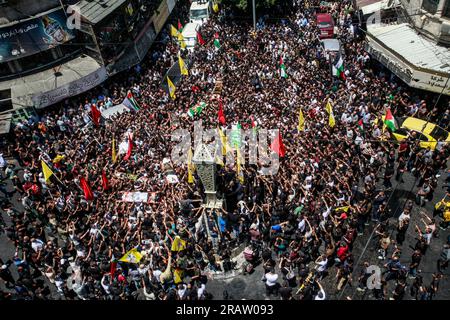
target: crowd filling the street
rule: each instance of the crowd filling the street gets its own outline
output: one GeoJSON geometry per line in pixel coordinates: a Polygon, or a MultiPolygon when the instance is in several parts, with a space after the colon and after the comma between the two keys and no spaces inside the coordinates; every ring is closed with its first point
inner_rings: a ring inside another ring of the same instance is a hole
{"type": "Polygon", "coordinates": [[[242,279],[257,275],[263,299],[302,300],[324,300],[351,288],[342,298],[351,299],[351,292],[365,293],[366,299],[423,300],[439,299],[440,287],[449,261],[450,177],[447,164],[450,148],[448,138],[450,112],[448,96],[413,90],[371,58],[365,48],[364,32],[358,26],[351,0],[336,1],[325,7],[317,0],[299,1],[281,18],[260,17],[255,31],[251,20],[233,18],[232,10],[224,6],[201,25],[194,50],[186,50],[177,23],[186,23],[187,8],[181,8],[152,47],[143,62],[90,91],[46,109],[16,125],[1,154],[1,193],[0,246],[15,246],[11,256],[0,255],[0,300],[201,300],[229,298],[227,292],[213,294],[209,288],[218,275],[232,274],[242,279]],[[206,190],[195,164],[190,160],[180,165],[170,158],[175,145],[181,144],[172,135],[179,129],[187,129],[193,136],[195,123],[201,122],[204,129],[217,130],[224,156],[215,162],[217,197],[223,200],[222,208],[205,209],[206,190]],[[263,174],[261,159],[250,164],[248,152],[236,151],[249,145],[247,141],[235,141],[240,129],[258,134],[265,129],[279,129],[279,134],[267,143],[268,153],[275,153],[279,159],[279,170],[273,175],[263,174]],[[334,19],[341,49],[333,56],[323,48],[316,13],[329,13],[334,19]],[[436,126],[437,141],[424,143],[420,133],[403,129],[401,124],[413,118],[436,126]],[[437,258],[427,270],[432,275],[425,280],[420,262],[433,253],[437,258]],[[365,247],[375,248],[376,256],[369,261],[363,250],[354,255],[354,246],[365,247]],[[105,117],[106,111],[124,102],[128,111],[105,117]],[[408,198],[395,201],[398,189],[410,189],[408,198]],[[407,263],[399,257],[410,246],[414,252],[407,263]],[[178,77],[165,76],[173,65],[181,72],[178,77]],[[416,242],[404,240],[413,232],[416,242]],[[439,247],[430,245],[438,239],[444,243],[439,247]],[[226,156],[237,160],[227,163],[226,156]],[[404,135],[400,142],[395,135],[404,135]]]}

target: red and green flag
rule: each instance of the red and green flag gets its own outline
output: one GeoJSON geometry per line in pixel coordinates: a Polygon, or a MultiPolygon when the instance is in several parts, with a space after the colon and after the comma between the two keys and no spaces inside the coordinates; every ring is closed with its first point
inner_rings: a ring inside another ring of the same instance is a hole
{"type": "Polygon", "coordinates": [[[286,66],[285,65],[283,59],[283,57],[280,57],[280,76],[283,78],[287,78],[286,66]]]}
{"type": "Polygon", "coordinates": [[[221,47],[221,45],[219,39],[219,35],[217,31],[214,36],[214,45],[218,51],[221,47]]]}
{"type": "Polygon", "coordinates": [[[205,46],[205,42],[200,32],[198,30],[197,33],[197,40],[199,44],[203,46],[204,44],[205,46]]]}
{"type": "Polygon", "coordinates": [[[343,80],[346,80],[346,77],[344,71],[344,62],[339,52],[338,54],[337,54],[332,66],[332,75],[337,77],[343,80]]]}
{"type": "Polygon", "coordinates": [[[128,91],[127,96],[122,103],[124,105],[130,109],[136,111],[137,111],[141,108],[140,107],[134,98],[134,97],[131,91],[128,91]]]}
{"type": "Polygon", "coordinates": [[[389,107],[388,109],[387,107],[384,122],[384,123],[392,132],[396,131],[397,127],[395,120],[389,107]]]}

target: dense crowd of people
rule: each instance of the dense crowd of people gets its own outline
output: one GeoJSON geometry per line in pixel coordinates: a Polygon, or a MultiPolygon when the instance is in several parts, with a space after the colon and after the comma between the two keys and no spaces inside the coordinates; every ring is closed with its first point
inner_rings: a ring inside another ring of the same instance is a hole
{"type": "Polygon", "coordinates": [[[434,100],[419,96],[389,74],[375,68],[354,23],[351,1],[337,1],[325,8],[335,19],[345,63],[345,80],[331,76],[330,64],[320,44],[319,31],[314,18],[320,1],[296,1],[296,10],[286,18],[275,22],[268,21],[254,33],[249,22],[213,17],[201,27],[201,34],[207,44],[197,44],[193,53],[182,52],[189,62],[189,75],[180,79],[173,100],[160,84],[164,74],[178,59],[179,43],[166,35],[155,45],[142,65],[129,70],[128,79],[115,79],[79,98],[69,99],[61,106],[43,112],[40,118],[19,123],[14,129],[14,136],[3,155],[17,161],[21,169],[4,164],[3,179],[12,181],[15,190],[0,189],[4,195],[2,207],[13,223],[3,229],[17,249],[10,261],[1,261],[0,277],[12,291],[0,291],[3,299],[47,299],[54,296],[48,282],[56,288],[56,294],[65,299],[101,299],[198,300],[212,298],[207,289],[208,273],[232,270],[232,250],[245,243],[247,254],[261,256],[267,296],[280,295],[282,299],[325,299],[324,279],[335,269],[337,292],[353,280],[355,258],[352,254],[353,245],[366,229],[376,230],[379,258],[388,272],[373,287],[367,282],[373,272],[365,262],[358,281],[358,290],[372,289],[377,300],[387,298],[384,288],[390,280],[396,281],[393,299],[403,299],[407,277],[415,277],[410,294],[417,299],[431,299],[436,292],[442,270],[448,266],[448,245],[444,247],[431,285],[425,285],[416,271],[433,238],[445,223],[441,216],[422,213],[423,225],[409,226],[412,207],[432,201],[437,185],[436,175],[446,169],[450,147],[440,141],[435,150],[420,148],[418,138],[412,134],[397,147],[391,140],[381,118],[388,108],[397,116],[413,116],[431,121],[446,129],[449,125],[448,105],[444,114],[434,104],[434,100]],[[171,141],[171,133],[178,128],[193,130],[195,120],[201,119],[205,128],[217,128],[218,102],[210,97],[218,80],[223,84],[220,94],[226,119],[225,131],[238,123],[247,130],[256,122],[258,128],[280,129],[286,153],[275,176],[262,176],[257,165],[243,164],[243,179],[237,176],[235,165],[217,165],[218,193],[226,203],[217,220],[211,212],[204,221],[202,205],[205,196],[199,176],[194,171],[194,183],[188,183],[187,165],[177,166],[171,163],[170,154],[175,142],[171,141]],[[394,236],[386,229],[393,213],[388,204],[394,180],[402,184],[404,174],[417,176],[417,204],[408,203],[402,210],[394,236]],[[93,125],[90,105],[95,104],[102,111],[122,102],[129,90],[140,105],[140,110],[119,114],[93,125]],[[402,266],[397,259],[408,227],[416,228],[418,240],[409,267],[402,266]],[[139,192],[150,194],[148,202],[126,202],[122,200],[123,192],[139,192]],[[132,141],[132,150],[127,149],[113,162],[113,139],[118,145],[132,141]],[[135,247],[140,254],[138,263],[117,261],[135,247]],[[208,105],[192,119],[186,111],[202,101],[208,105]],[[336,125],[329,127],[329,115],[324,108],[328,101],[333,107],[336,125]],[[42,167],[43,159],[55,174],[46,181],[42,167]],[[80,186],[86,180],[92,190],[92,199],[88,199],[80,186]],[[303,111],[306,129],[298,131],[299,108],[303,111]],[[10,199],[17,193],[24,210],[17,210],[10,199]],[[279,76],[281,57],[286,67],[287,78],[279,76]],[[178,177],[177,184],[167,180],[167,172],[178,177]],[[9,270],[15,264],[19,277],[15,279],[9,270]],[[221,42],[220,50],[212,43],[215,36],[221,42]],[[183,245],[173,250],[175,240],[183,245]],[[17,172],[23,169],[23,179],[17,172]]]}

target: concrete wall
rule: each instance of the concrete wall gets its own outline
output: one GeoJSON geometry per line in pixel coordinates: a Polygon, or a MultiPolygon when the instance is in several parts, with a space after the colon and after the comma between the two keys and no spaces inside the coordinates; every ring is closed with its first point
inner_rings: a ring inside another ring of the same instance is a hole
{"type": "Polygon", "coordinates": [[[404,21],[407,22],[412,22],[418,30],[427,36],[433,39],[437,42],[450,47],[450,18],[443,17],[442,14],[446,1],[450,1],[450,0],[440,0],[436,14],[432,14],[423,9],[422,8],[423,0],[401,0],[403,8],[404,8],[410,17],[411,21],[404,21]]]}

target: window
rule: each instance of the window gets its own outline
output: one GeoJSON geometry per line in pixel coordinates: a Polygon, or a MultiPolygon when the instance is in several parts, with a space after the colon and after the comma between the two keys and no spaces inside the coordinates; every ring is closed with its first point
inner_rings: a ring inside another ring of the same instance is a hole
{"type": "Polygon", "coordinates": [[[444,8],[442,14],[443,18],[444,17],[450,18],[450,0],[445,0],[445,3],[444,8]]]}
{"type": "Polygon", "coordinates": [[[8,111],[13,109],[13,107],[11,99],[11,89],[6,89],[8,90],[0,90],[0,112],[8,111]]]}
{"type": "Polygon", "coordinates": [[[422,5],[422,9],[426,10],[427,11],[432,14],[435,14],[437,11],[440,0],[423,0],[422,5]]]}

